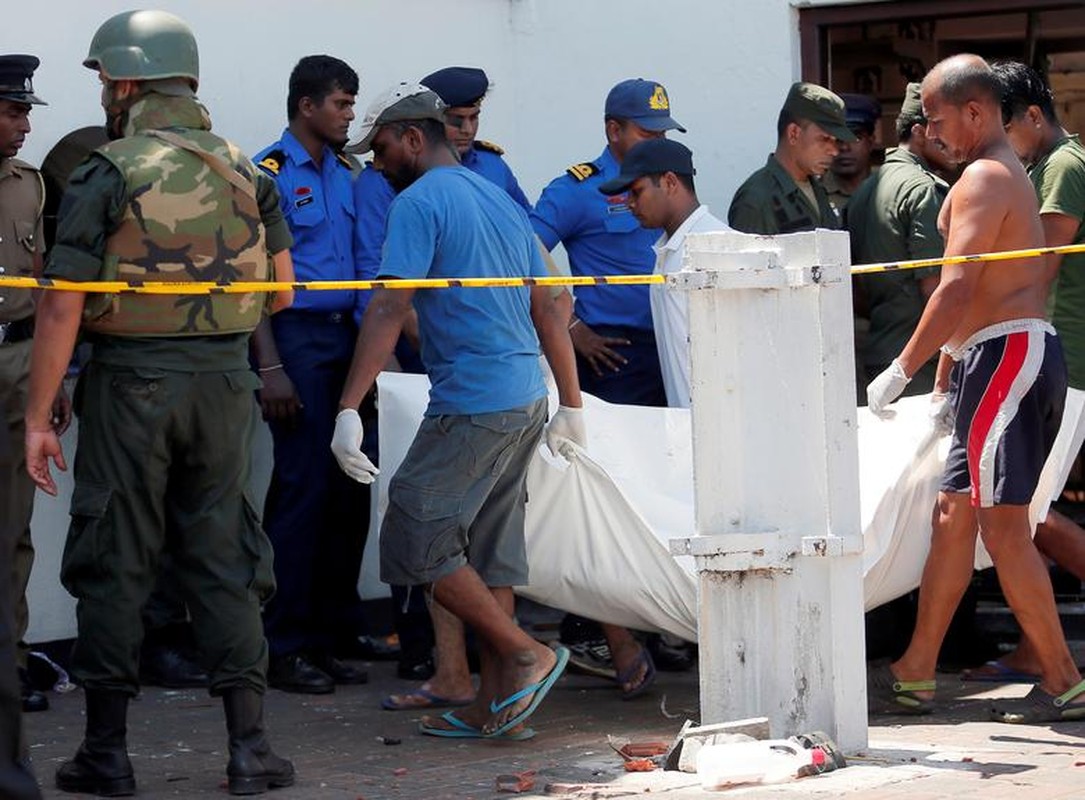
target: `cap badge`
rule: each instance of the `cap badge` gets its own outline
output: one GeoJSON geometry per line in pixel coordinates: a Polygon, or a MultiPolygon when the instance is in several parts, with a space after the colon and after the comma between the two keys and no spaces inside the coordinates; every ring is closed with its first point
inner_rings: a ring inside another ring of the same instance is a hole
{"type": "Polygon", "coordinates": [[[652,110],[661,111],[669,111],[669,101],[666,92],[662,86],[656,85],[655,89],[649,100],[649,106],[652,110]]]}

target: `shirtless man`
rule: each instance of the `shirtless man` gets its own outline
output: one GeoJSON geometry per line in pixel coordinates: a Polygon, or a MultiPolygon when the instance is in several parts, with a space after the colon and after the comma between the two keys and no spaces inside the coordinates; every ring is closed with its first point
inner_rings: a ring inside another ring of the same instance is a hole
{"type": "MultiPolygon", "coordinates": [[[[1038,723],[1085,718],[1085,686],[1063,638],[1047,568],[1031,540],[1027,509],[1060,422],[1066,387],[1066,372],[1059,340],[1045,318],[1045,262],[1033,259],[986,264],[943,265],[941,279],[910,340],[896,360],[868,386],[869,409],[880,417],[893,414],[885,407],[899,396],[914,373],[942,347],[935,390],[948,391],[955,428],[935,515],[931,548],[921,584],[918,619],[909,648],[899,661],[872,669],[869,679],[870,702],[903,713],[929,713],[933,707],[937,655],[951,618],[970,580],[976,546],[972,524],[940,524],[951,519],[971,521],[955,507],[970,503],[975,508],[983,541],[995,564],[1003,592],[1018,621],[1036,647],[1042,666],[1042,681],[1024,699],[1005,701],[991,712],[994,720],[1017,723],[1038,723]]],[[[946,200],[939,219],[948,256],[1039,247],[1045,243],[1034,190],[1006,138],[1001,119],[999,83],[985,61],[974,55],[957,55],[937,64],[923,81],[921,95],[930,138],[941,144],[954,161],[968,165],[946,200]]]]}

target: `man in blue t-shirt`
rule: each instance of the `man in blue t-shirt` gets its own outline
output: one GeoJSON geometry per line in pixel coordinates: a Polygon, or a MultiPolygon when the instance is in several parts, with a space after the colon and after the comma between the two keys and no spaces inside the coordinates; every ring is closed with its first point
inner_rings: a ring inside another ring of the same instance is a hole
{"type": "MultiPolygon", "coordinates": [[[[387,582],[427,587],[435,601],[475,629],[483,643],[481,683],[475,702],[461,711],[422,721],[422,732],[438,736],[528,738],[534,733],[523,725],[564,670],[569,651],[552,650],[534,641],[513,621],[513,587],[529,582],[523,533],[527,467],[544,431],[554,454],[586,442],[573,350],[563,318],[545,287],[377,290],[366,311],[350,372],[342,395],[331,447],[344,472],[362,483],[371,483],[377,471],[360,449],[363,432],[357,408],[389,357],[413,302],[419,319],[423,362],[432,384],[429,405],[416,437],[389,487],[389,505],[381,532],[381,578],[387,582]],[[538,361],[540,343],[558,386],[560,408],[548,426],[546,390],[538,361]]],[[[398,195],[390,208],[380,275],[386,278],[436,278],[542,276],[546,272],[526,214],[502,190],[460,165],[457,154],[446,138],[443,101],[424,85],[401,83],[372,103],[362,123],[362,139],[350,152],[372,151],[398,195]]]]}

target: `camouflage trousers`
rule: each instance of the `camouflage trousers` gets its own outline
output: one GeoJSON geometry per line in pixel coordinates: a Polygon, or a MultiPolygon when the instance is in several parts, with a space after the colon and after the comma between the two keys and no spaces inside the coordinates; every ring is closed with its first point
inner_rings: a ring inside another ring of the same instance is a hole
{"type": "Polygon", "coordinates": [[[191,615],[203,666],[210,672],[212,695],[233,687],[266,689],[267,648],[259,608],[274,590],[271,547],[245,491],[248,479],[254,408],[253,391],[260,383],[251,371],[181,372],[145,367],[119,367],[92,361],[77,386],[76,407],[80,424],[70,528],[63,555],[61,581],[77,602],[78,635],[72,658],[72,673],[87,687],[138,692],[138,656],[143,635],[141,611],[155,585],[160,555],[167,548],[191,615]]]}

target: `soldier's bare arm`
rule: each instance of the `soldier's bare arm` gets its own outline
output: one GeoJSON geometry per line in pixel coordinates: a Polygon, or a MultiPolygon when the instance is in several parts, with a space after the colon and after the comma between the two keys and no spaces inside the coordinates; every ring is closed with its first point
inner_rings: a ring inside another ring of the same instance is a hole
{"type": "MultiPolygon", "coordinates": [[[[1045,245],[1049,247],[1055,247],[1073,244],[1082,220],[1069,215],[1060,213],[1043,213],[1040,217],[1044,233],[1045,245]]],[[[1045,280],[1049,287],[1056,277],[1063,258],[1061,254],[1047,256],[1045,280]]]]}

